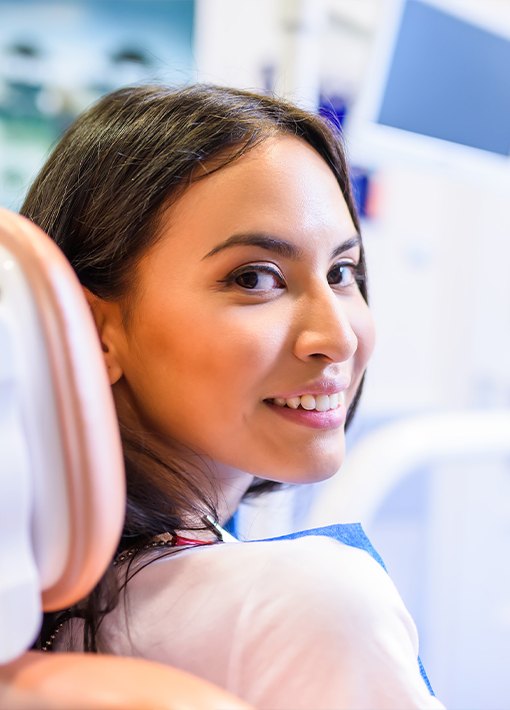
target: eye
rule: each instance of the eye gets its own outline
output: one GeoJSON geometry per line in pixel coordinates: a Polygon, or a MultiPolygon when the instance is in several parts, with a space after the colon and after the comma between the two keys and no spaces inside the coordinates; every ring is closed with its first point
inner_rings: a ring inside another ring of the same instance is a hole
{"type": "Polygon", "coordinates": [[[277,289],[281,289],[285,287],[283,277],[278,270],[268,265],[260,264],[251,264],[237,270],[230,275],[226,281],[239,287],[246,290],[263,292],[277,289]]]}
{"type": "Polygon", "coordinates": [[[359,266],[352,263],[338,262],[340,263],[335,264],[329,272],[327,277],[329,285],[342,287],[342,288],[350,286],[357,282],[358,278],[359,266]]]}

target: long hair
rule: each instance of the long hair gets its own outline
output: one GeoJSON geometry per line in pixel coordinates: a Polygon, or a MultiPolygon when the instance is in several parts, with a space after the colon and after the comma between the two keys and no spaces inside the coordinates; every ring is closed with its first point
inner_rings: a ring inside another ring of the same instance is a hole
{"type": "MultiPolygon", "coordinates": [[[[106,95],[76,119],[58,143],[30,189],[20,211],[51,236],[67,257],[83,286],[104,300],[122,300],[125,320],[130,318],[137,264],[147,250],[160,239],[160,215],[194,182],[229,164],[271,136],[289,134],[301,138],[320,154],[335,176],[355,226],[360,230],[339,130],[322,118],[279,99],[236,89],[198,84],[176,90],[162,85],[129,86],[106,95]]],[[[214,487],[197,471],[183,465],[177,442],[160,441],[154,433],[133,428],[124,402],[115,399],[123,446],[127,485],[127,507],[119,551],[143,545],[160,532],[190,529],[190,519],[200,520],[205,515],[215,515],[214,487]]],[[[75,613],[85,619],[85,650],[97,651],[96,633],[103,615],[116,606],[119,591],[110,568],[89,598],[75,608],[75,613]]],[[[255,480],[246,495],[268,491],[279,484],[255,480]]],[[[360,288],[366,301],[365,260],[361,251],[360,288]]],[[[351,421],[360,393],[360,387],[348,412],[347,425],[351,421]]]]}

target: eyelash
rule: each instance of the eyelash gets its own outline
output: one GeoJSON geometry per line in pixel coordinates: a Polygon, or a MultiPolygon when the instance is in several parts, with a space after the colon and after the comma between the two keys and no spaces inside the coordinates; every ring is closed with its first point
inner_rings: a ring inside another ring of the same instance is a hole
{"type": "MultiPolygon", "coordinates": [[[[267,264],[252,263],[243,266],[235,270],[224,279],[219,282],[228,286],[237,287],[246,292],[252,292],[256,293],[267,292],[267,289],[258,289],[246,287],[236,283],[237,279],[246,274],[252,273],[261,274],[268,274],[274,277],[281,285],[276,288],[280,289],[285,287],[285,279],[279,270],[267,264]]],[[[364,281],[364,276],[360,263],[344,262],[336,262],[328,272],[328,277],[335,269],[346,268],[351,270],[353,281],[343,288],[346,288],[355,283],[359,285],[364,281]]]]}

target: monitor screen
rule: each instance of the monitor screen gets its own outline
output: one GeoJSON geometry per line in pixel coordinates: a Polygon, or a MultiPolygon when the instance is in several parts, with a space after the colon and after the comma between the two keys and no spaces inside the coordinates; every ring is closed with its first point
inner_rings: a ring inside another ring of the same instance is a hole
{"type": "Polygon", "coordinates": [[[462,156],[461,146],[505,159],[510,156],[510,37],[445,9],[436,2],[428,0],[396,0],[392,3],[393,13],[383,14],[387,26],[381,28],[372,65],[369,70],[351,119],[346,121],[346,135],[352,135],[353,143],[373,139],[379,133],[389,149],[403,132],[414,138],[414,146],[407,137],[406,150],[421,149],[422,154],[446,156],[446,151],[453,146],[459,146],[453,158],[462,156]],[[425,139],[436,139],[436,145],[425,139]]]}
{"type": "Polygon", "coordinates": [[[510,41],[505,38],[417,0],[409,0],[405,5],[377,120],[383,124],[506,155],[510,155],[510,41]]]}

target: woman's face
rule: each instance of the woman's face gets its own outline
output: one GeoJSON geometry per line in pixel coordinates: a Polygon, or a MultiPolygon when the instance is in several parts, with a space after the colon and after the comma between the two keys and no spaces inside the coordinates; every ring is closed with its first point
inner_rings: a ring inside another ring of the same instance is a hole
{"type": "Polygon", "coordinates": [[[200,453],[219,476],[243,472],[282,482],[311,482],[329,477],[340,467],[344,456],[344,422],[373,346],[373,323],[356,281],[360,253],[358,236],[338,184],[325,162],[310,146],[298,138],[287,136],[269,139],[230,165],[193,184],[163,217],[163,237],[142,259],[137,273],[137,295],[132,319],[117,339],[116,352],[124,378],[121,382],[145,423],[200,453]]]}

